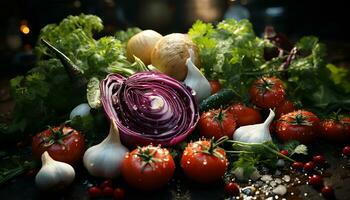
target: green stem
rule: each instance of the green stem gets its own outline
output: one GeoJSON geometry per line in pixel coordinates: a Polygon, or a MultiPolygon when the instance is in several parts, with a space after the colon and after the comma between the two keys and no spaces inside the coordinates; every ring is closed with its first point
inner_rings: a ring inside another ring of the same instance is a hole
{"type": "Polygon", "coordinates": [[[224,151],[227,153],[231,153],[235,154],[244,153],[252,154],[254,152],[244,151],[226,151],[228,150],[224,151]]]}
{"type": "Polygon", "coordinates": [[[29,170],[36,168],[38,165],[38,163],[34,161],[30,161],[25,163],[24,164],[12,169],[8,170],[5,175],[0,175],[0,185],[1,185],[6,182],[13,178],[22,174],[29,170]]]}
{"type": "Polygon", "coordinates": [[[292,162],[295,162],[295,160],[290,158],[290,157],[284,155],[272,148],[262,143],[247,143],[238,141],[228,140],[225,142],[235,143],[233,144],[238,144],[238,145],[243,147],[252,146],[262,146],[271,152],[278,155],[279,156],[283,158],[292,162]]]}

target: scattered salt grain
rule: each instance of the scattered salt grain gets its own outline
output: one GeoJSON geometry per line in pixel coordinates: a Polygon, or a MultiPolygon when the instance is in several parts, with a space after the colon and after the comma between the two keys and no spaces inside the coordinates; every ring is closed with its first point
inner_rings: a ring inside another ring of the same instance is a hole
{"type": "Polygon", "coordinates": [[[284,195],[286,194],[287,190],[287,188],[283,185],[279,185],[271,191],[274,192],[272,193],[283,196],[284,195]]]}

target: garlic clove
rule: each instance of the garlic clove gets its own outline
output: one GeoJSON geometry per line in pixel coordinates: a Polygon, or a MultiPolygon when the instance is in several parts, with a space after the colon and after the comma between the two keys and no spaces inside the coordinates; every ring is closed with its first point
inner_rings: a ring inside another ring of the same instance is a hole
{"type": "Polygon", "coordinates": [[[73,167],[69,164],[52,159],[47,151],[45,151],[42,155],[41,159],[42,161],[42,166],[40,170],[37,174],[35,180],[35,182],[38,188],[42,190],[60,190],[66,187],[71,184],[74,180],[75,176],[75,172],[73,167]]]}
{"type": "Polygon", "coordinates": [[[240,127],[234,132],[233,137],[234,140],[249,143],[262,143],[268,141],[272,141],[272,139],[270,133],[269,127],[275,116],[274,110],[270,109],[270,111],[269,115],[266,120],[262,123],[258,124],[243,126],[240,127]]]}
{"type": "Polygon", "coordinates": [[[209,81],[206,79],[199,69],[195,66],[193,62],[194,58],[194,54],[192,49],[188,49],[190,57],[186,60],[186,64],[188,69],[188,72],[186,77],[184,81],[185,84],[191,88],[196,92],[196,96],[199,103],[211,95],[211,89],[209,81]]]}
{"type": "Polygon", "coordinates": [[[116,125],[114,120],[112,120],[110,130],[108,136],[99,144],[91,147],[86,151],[84,155],[83,162],[85,167],[92,176],[108,178],[113,178],[119,175],[122,162],[126,153],[128,152],[128,149],[122,145],[120,139],[119,135],[119,131],[116,125]]]}

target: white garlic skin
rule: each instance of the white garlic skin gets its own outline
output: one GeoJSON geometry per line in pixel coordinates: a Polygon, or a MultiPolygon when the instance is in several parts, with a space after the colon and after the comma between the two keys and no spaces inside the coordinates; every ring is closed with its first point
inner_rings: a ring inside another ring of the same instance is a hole
{"type": "Polygon", "coordinates": [[[70,114],[70,119],[71,121],[74,117],[78,116],[83,117],[90,115],[91,108],[88,103],[84,103],[80,104],[73,109],[70,114]]]}
{"type": "Polygon", "coordinates": [[[85,168],[87,169],[90,175],[97,177],[109,178],[113,178],[119,175],[122,162],[126,153],[128,152],[128,149],[121,144],[119,136],[119,132],[114,122],[112,121],[109,135],[99,144],[91,147],[85,152],[83,160],[85,168]]]}
{"type": "Polygon", "coordinates": [[[237,141],[249,143],[262,143],[268,141],[272,141],[272,139],[270,133],[269,127],[275,115],[275,114],[271,108],[270,111],[268,118],[267,118],[264,123],[251,125],[243,126],[240,127],[234,132],[233,137],[234,140],[237,141]]]}
{"type": "Polygon", "coordinates": [[[189,49],[189,53],[190,57],[186,60],[186,65],[188,70],[187,75],[184,81],[183,82],[188,86],[193,89],[196,93],[196,97],[199,103],[211,95],[211,89],[210,84],[209,82],[201,72],[194,64],[193,59],[194,61],[194,53],[192,49],[189,49]]]}
{"type": "Polygon", "coordinates": [[[70,165],[66,163],[58,161],[53,160],[50,156],[46,150],[42,155],[41,160],[42,158],[42,166],[40,170],[37,174],[35,180],[35,182],[38,188],[42,190],[60,190],[66,187],[71,184],[74,180],[75,176],[75,172],[73,167],[70,165]]]}

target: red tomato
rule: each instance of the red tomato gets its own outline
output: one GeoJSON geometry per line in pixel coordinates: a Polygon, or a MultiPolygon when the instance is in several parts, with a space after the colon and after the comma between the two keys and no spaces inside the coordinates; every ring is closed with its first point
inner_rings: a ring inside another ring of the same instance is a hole
{"type": "Polygon", "coordinates": [[[344,117],[339,121],[343,124],[344,130],[350,138],[350,117],[344,117]]]}
{"type": "Polygon", "coordinates": [[[100,185],[101,190],[102,189],[108,187],[113,187],[112,182],[112,181],[108,179],[108,180],[103,181],[100,185]]]}
{"type": "Polygon", "coordinates": [[[49,154],[54,160],[60,161],[71,164],[75,164],[80,160],[84,152],[85,148],[85,140],[83,135],[77,131],[70,127],[66,126],[50,128],[46,130],[35,135],[32,139],[32,151],[33,155],[36,159],[40,159],[41,155],[47,150],[49,154]]]}
{"type": "Polygon", "coordinates": [[[342,154],[346,156],[349,156],[350,154],[350,146],[345,146],[342,150],[342,154]]]}
{"type": "Polygon", "coordinates": [[[234,196],[238,196],[240,194],[240,190],[239,185],[234,182],[230,182],[226,184],[225,183],[224,189],[227,194],[234,196]]]}
{"type": "Polygon", "coordinates": [[[297,140],[302,143],[309,143],[316,140],[316,138],[318,135],[317,131],[319,119],[316,115],[311,112],[302,110],[298,110],[281,116],[276,125],[276,130],[278,138],[284,142],[291,140],[297,140]]]}
{"type": "Polygon", "coordinates": [[[330,186],[324,186],[321,190],[321,194],[327,199],[336,199],[334,196],[334,191],[332,187],[330,186]]]}
{"type": "Polygon", "coordinates": [[[102,192],[103,196],[113,196],[114,191],[112,187],[106,187],[102,189],[102,192]]]}
{"type": "Polygon", "coordinates": [[[288,150],[281,150],[280,153],[285,156],[288,156],[289,154],[288,150]]]}
{"type": "Polygon", "coordinates": [[[124,199],[125,197],[125,193],[124,189],[120,188],[116,188],[114,191],[114,195],[113,195],[115,199],[120,200],[124,199]]]}
{"type": "Polygon", "coordinates": [[[278,106],[284,99],[285,97],[285,90],[283,84],[281,80],[275,77],[263,77],[253,82],[255,83],[251,86],[249,91],[250,97],[251,102],[258,106],[262,108],[274,108],[278,106]]]}
{"type": "Polygon", "coordinates": [[[259,111],[253,108],[249,107],[246,106],[241,103],[236,103],[238,104],[233,104],[229,109],[229,110],[237,120],[237,125],[239,126],[243,126],[248,125],[257,124],[262,122],[262,118],[259,111]]]}
{"type": "Polygon", "coordinates": [[[315,174],[315,175],[310,176],[308,179],[309,184],[313,186],[321,186],[323,183],[323,178],[320,176],[315,174]]]}
{"type": "Polygon", "coordinates": [[[209,81],[211,88],[211,94],[215,94],[216,93],[221,89],[221,85],[218,80],[211,80],[209,81]]]}
{"type": "Polygon", "coordinates": [[[203,113],[200,118],[199,123],[199,133],[203,136],[210,139],[213,137],[217,139],[221,138],[223,136],[227,136],[231,139],[236,127],[236,121],[232,114],[226,110],[219,109],[217,110],[213,110],[203,113]]]}
{"type": "Polygon", "coordinates": [[[291,112],[295,110],[295,106],[294,106],[293,102],[289,101],[290,100],[286,100],[282,102],[276,107],[275,114],[276,114],[276,118],[278,118],[283,115],[291,112]]]}
{"type": "Polygon", "coordinates": [[[345,120],[345,123],[344,124],[342,120],[337,121],[332,119],[327,119],[322,121],[321,120],[319,128],[321,133],[325,139],[335,142],[343,143],[348,141],[350,137],[350,134],[348,133],[349,127],[350,126],[345,120]]]}
{"type": "Polygon", "coordinates": [[[293,162],[291,166],[293,166],[291,167],[298,170],[303,168],[304,164],[301,162],[293,162]]]}
{"type": "Polygon", "coordinates": [[[153,190],[158,189],[167,184],[167,183],[172,177],[174,173],[175,169],[175,164],[173,159],[171,155],[167,149],[154,146],[150,145],[148,146],[140,147],[127,154],[124,159],[122,165],[121,169],[121,173],[126,182],[130,185],[140,190],[149,191],[153,190]]]}
{"type": "Polygon", "coordinates": [[[91,198],[94,198],[102,196],[102,190],[99,188],[95,186],[92,187],[91,186],[88,190],[88,193],[91,198]]]}
{"type": "Polygon", "coordinates": [[[185,149],[182,156],[181,161],[181,166],[188,177],[193,180],[202,183],[208,183],[220,180],[227,170],[228,162],[225,151],[219,147],[215,147],[212,141],[204,140],[202,141],[197,141],[193,143],[189,143],[185,149]]]}

